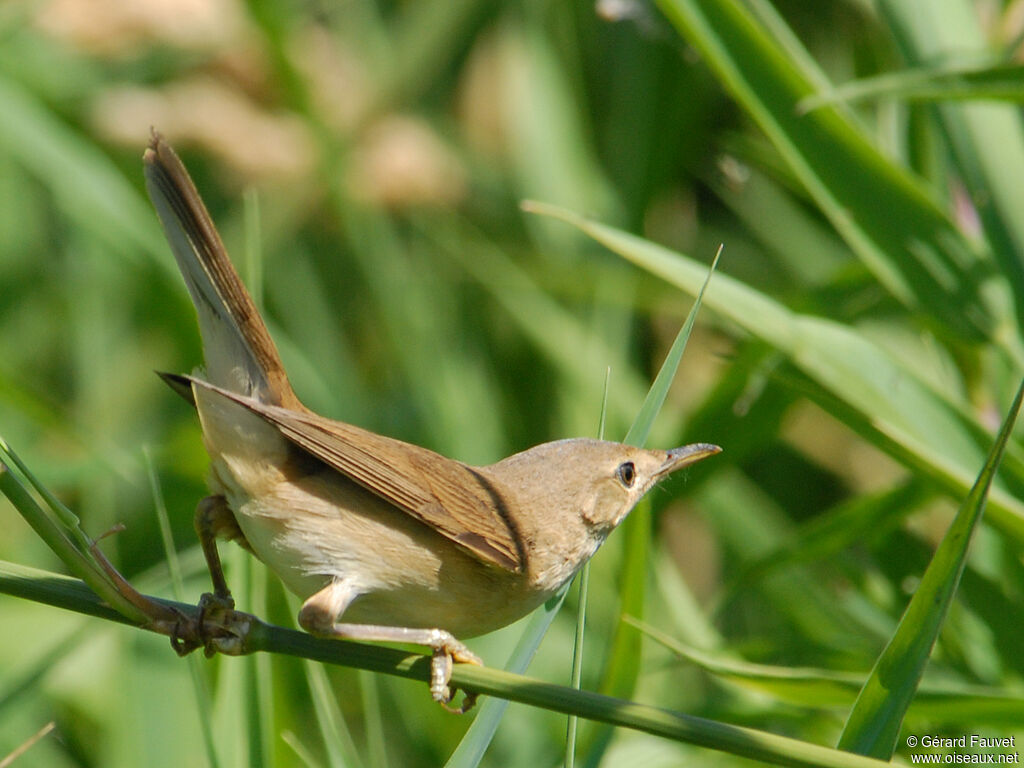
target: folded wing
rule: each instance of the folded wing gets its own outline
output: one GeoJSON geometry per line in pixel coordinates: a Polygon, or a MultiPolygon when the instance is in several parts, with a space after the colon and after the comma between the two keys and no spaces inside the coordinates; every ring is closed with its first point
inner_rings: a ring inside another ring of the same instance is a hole
{"type": "Polygon", "coordinates": [[[263,403],[227,390],[194,377],[160,374],[183,397],[193,385],[213,392],[247,408],[277,428],[285,438],[310,455],[453,541],[484,562],[515,572],[524,570],[524,549],[501,490],[471,467],[428,450],[302,410],[296,410],[263,403]]]}

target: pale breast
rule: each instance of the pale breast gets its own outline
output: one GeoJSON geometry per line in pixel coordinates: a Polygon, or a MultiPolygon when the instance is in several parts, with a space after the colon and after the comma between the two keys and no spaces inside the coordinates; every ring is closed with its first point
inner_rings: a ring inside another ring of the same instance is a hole
{"type": "MultiPolygon", "coordinates": [[[[305,600],[333,579],[346,581],[358,595],[340,618],[343,622],[412,627],[438,627],[465,637],[486,633],[520,618],[549,596],[531,589],[525,577],[484,563],[434,530],[333,471],[324,468],[302,478],[292,477],[256,497],[240,488],[236,478],[223,484],[235,487],[228,500],[252,549],[282,580],[291,591],[305,600]]],[[[231,461],[221,464],[227,471],[231,461]]]]}

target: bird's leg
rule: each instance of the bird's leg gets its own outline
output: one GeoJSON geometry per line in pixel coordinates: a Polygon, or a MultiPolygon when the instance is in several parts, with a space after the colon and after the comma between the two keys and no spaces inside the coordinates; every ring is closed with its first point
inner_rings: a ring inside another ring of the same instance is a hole
{"type": "MultiPolygon", "coordinates": [[[[207,656],[219,652],[235,656],[243,651],[245,635],[249,628],[248,620],[234,610],[234,601],[226,582],[216,543],[217,539],[237,539],[249,550],[248,544],[223,495],[210,495],[201,500],[196,509],[194,524],[210,573],[214,592],[201,595],[195,627],[189,628],[201,639],[207,656]]],[[[172,636],[172,645],[181,656],[194,649],[195,642],[182,642],[181,637],[172,636]]]]}
{"type": "Polygon", "coordinates": [[[234,605],[230,591],[227,585],[217,547],[216,539],[220,538],[228,540],[240,539],[248,549],[247,543],[234,515],[227,504],[226,498],[222,495],[212,495],[204,498],[198,503],[194,518],[194,526],[205,557],[214,587],[213,597],[230,607],[234,605]]]}
{"type": "Polygon", "coordinates": [[[337,620],[357,594],[344,581],[333,581],[306,600],[299,612],[298,620],[303,629],[315,635],[354,640],[408,643],[430,647],[433,651],[430,688],[432,697],[450,711],[465,713],[475,704],[477,695],[467,693],[461,708],[449,707],[457,691],[449,687],[453,664],[457,662],[483,666],[482,661],[450,633],[444,630],[344,623],[337,620]]]}

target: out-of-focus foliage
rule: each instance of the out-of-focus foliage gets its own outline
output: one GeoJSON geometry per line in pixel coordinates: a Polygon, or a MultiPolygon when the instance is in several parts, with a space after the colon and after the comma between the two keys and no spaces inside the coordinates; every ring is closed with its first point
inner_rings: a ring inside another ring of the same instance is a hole
{"type": "MultiPolygon", "coordinates": [[[[702,315],[650,444],[714,441],[726,452],[652,494],[649,523],[616,535],[593,561],[583,682],[657,705],[828,745],[837,743],[859,684],[880,654],[975,474],[1020,377],[1024,278],[1024,132],[1014,103],[969,100],[998,74],[998,97],[1013,98],[1024,20],[1020,2],[942,0],[915,14],[897,0],[873,3],[664,0],[659,8],[630,0],[539,4],[438,0],[302,4],[231,0],[16,0],[0,5],[0,432],[96,537],[120,522],[127,527],[102,547],[142,590],[172,594],[145,457],[147,451],[165,497],[190,599],[208,587],[191,528],[192,508],[204,492],[206,461],[194,415],[151,371],[188,371],[202,359],[192,311],[142,187],[141,154],[153,126],[181,153],[269,323],[299,393],[314,410],[481,464],[544,440],[597,433],[607,368],[611,369],[605,436],[621,440],[688,310],[700,268],[648,247],[648,240],[708,264],[720,242],[726,247],[702,315]],[[570,226],[519,209],[529,197],[611,226],[599,243],[570,226]],[[644,605],[644,621],[694,651],[682,658],[620,621],[620,599],[644,605]],[[831,86],[885,74],[879,97],[833,106],[831,86]],[[977,73],[945,103],[940,86],[958,66],[977,73]]],[[[199,765],[207,760],[189,668],[156,637],[0,596],[0,759],[52,719],[58,726],[16,765],[74,766],[199,765]]],[[[453,751],[469,722],[434,707],[424,686],[279,659],[218,659],[202,664],[220,765],[438,765],[453,751]]],[[[1022,449],[1012,440],[991,505],[993,524],[979,528],[963,579],[901,733],[1023,735],[1022,449]]],[[[732,764],[737,759],[643,735],[581,727],[579,757],[612,765],[732,764]]],[[[482,764],[555,765],[564,753],[564,717],[511,706],[482,764]]],[[[295,613],[277,582],[240,550],[223,548],[238,604],[283,624],[295,613]]],[[[0,501],[0,559],[53,569],[61,566],[5,501],[0,501]]],[[[574,627],[572,595],[529,672],[558,683],[568,680],[574,627]]],[[[520,631],[517,626],[470,643],[493,666],[507,659],[520,631]]]]}

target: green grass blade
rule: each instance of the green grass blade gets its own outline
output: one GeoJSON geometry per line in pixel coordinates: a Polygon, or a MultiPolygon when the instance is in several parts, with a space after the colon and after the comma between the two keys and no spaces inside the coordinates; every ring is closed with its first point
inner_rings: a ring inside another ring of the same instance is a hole
{"type": "Polygon", "coordinates": [[[799,106],[802,111],[809,111],[825,105],[883,99],[898,99],[912,101],[986,100],[1004,100],[1024,103],[1024,64],[967,64],[952,62],[914,67],[849,81],[803,99],[799,106]]]}
{"type": "MultiPolygon", "coordinates": [[[[642,616],[645,611],[653,541],[653,526],[650,504],[647,500],[636,507],[621,527],[619,537],[624,540],[625,554],[620,578],[619,603],[620,615],[642,616]]],[[[684,323],[677,334],[624,441],[641,447],[645,444],[677,371],[703,300],[704,292],[713,274],[722,251],[720,247],[684,323]]],[[[633,694],[641,671],[641,635],[632,627],[620,621],[616,626],[608,662],[600,688],[605,695],[628,698],[633,694]]],[[[599,729],[591,738],[594,744],[590,760],[596,760],[595,755],[609,745],[609,729],[599,729]]],[[[542,211],[543,207],[530,202],[525,206],[526,210],[542,211]]]]}
{"type": "Polygon", "coordinates": [[[831,107],[800,115],[796,105],[818,89],[822,74],[809,71],[805,57],[790,56],[742,5],[734,0],[659,0],[658,4],[686,40],[693,45],[736,100],[757,123],[839,233],[892,295],[909,307],[939,321],[940,327],[962,338],[977,340],[989,337],[994,326],[993,313],[979,293],[978,281],[971,271],[979,259],[973,248],[911,175],[888,160],[843,113],[831,107]]]}
{"type": "MultiPolygon", "coordinates": [[[[445,764],[445,768],[473,768],[479,764],[492,740],[509,702],[502,698],[489,697],[481,704],[472,724],[456,749],[445,764]]],[[[532,614],[505,668],[506,672],[521,674],[527,669],[547,631],[561,607],[568,591],[568,586],[559,594],[551,598],[532,614]]]]}
{"type": "MultiPolygon", "coordinates": [[[[362,768],[363,764],[344,715],[334,694],[330,679],[324,666],[306,659],[303,663],[303,671],[315,719],[323,744],[327,765],[331,768],[362,768]]],[[[289,594],[287,600],[292,616],[296,616],[300,607],[298,599],[289,594]]]]}
{"type": "Polygon", "coordinates": [[[778,699],[802,706],[817,707],[850,706],[866,677],[862,674],[838,672],[822,669],[784,667],[752,663],[718,653],[699,650],[680,642],[651,626],[632,617],[626,617],[626,621],[660,644],[691,663],[718,677],[770,695],[778,699]]]}
{"type": "Polygon", "coordinates": [[[183,575],[174,540],[171,525],[164,498],[149,450],[143,449],[145,465],[156,512],[161,539],[168,567],[174,598],[180,601],[185,601],[183,575]]]}
{"type": "MultiPolygon", "coordinates": [[[[156,511],[161,538],[171,580],[172,592],[175,598],[180,601],[184,600],[184,582],[180,562],[174,542],[171,525],[162,491],[148,450],[144,450],[145,464],[156,511]]],[[[208,685],[200,666],[202,662],[197,655],[190,655],[187,660],[195,698],[197,714],[207,759],[211,768],[220,768],[213,728],[213,707],[208,685]]]]}
{"type": "MultiPolygon", "coordinates": [[[[808,667],[787,667],[753,663],[719,652],[703,651],[685,644],[646,624],[627,617],[628,621],[654,640],[682,658],[719,679],[786,703],[812,709],[841,707],[845,709],[852,706],[867,677],[866,673],[838,672],[833,670],[808,667]]],[[[909,710],[921,718],[942,719],[952,710],[954,720],[961,724],[969,722],[991,725],[995,719],[1016,724],[1024,711],[1024,697],[987,687],[965,684],[957,680],[930,680],[923,681],[909,710]]]]}
{"type": "Polygon", "coordinates": [[[282,740],[294,753],[300,763],[308,768],[320,768],[320,764],[315,758],[312,753],[299,739],[293,731],[285,730],[280,735],[282,740]]]}
{"type": "Polygon", "coordinates": [[[243,279],[257,308],[261,314],[265,312],[264,291],[264,268],[263,239],[261,234],[262,220],[259,194],[254,188],[247,188],[243,195],[243,222],[245,233],[243,254],[245,269],[243,279]]]}
{"type": "Polygon", "coordinates": [[[362,763],[347,724],[335,698],[329,678],[323,665],[306,660],[303,666],[309,688],[314,713],[322,738],[328,766],[332,768],[361,768],[362,763]]]}
{"type": "Polygon", "coordinates": [[[361,707],[365,721],[364,729],[366,744],[366,764],[371,768],[383,768],[389,765],[387,743],[385,732],[385,717],[380,695],[380,677],[366,671],[360,671],[359,675],[361,707]]]}
{"type": "Polygon", "coordinates": [[[89,550],[92,543],[90,539],[81,528],[80,518],[58,499],[31,471],[4,439],[0,436],[0,458],[16,467],[21,472],[32,487],[44,501],[58,523],[63,526],[65,532],[72,540],[80,552],[87,557],[91,557],[89,550]]]}
{"type": "MultiPolygon", "coordinates": [[[[830,410],[895,458],[932,478],[954,495],[963,496],[971,486],[978,466],[983,464],[988,432],[967,414],[967,406],[949,401],[874,343],[844,325],[793,312],[767,296],[725,275],[719,275],[703,300],[707,307],[747,332],[780,350],[809,378],[837,401],[830,410]]],[[[626,259],[696,296],[707,274],[705,265],[637,237],[587,220],[563,210],[545,206],[542,211],[572,224],[626,259]]],[[[990,494],[988,521],[1020,541],[1024,541],[1024,503],[996,483],[990,494]]]]}
{"type": "MultiPolygon", "coordinates": [[[[244,738],[246,749],[233,750],[237,759],[247,760],[246,764],[252,768],[261,768],[274,764],[275,714],[273,677],[270,657],[256,654],[242,665],[239,685],[244,706],[240,708],[235,727],[241,733],[236,738],[240,741],[244,738]]],[[[265,311],[264,288],[263,221],[259,195],[255,189],[248,188],[243,192],[242,219],[243,239],[242,258],[244,281],[259,311],[265,311]]],[[[235,571],[241,575],[239,592],[249,609],[262,616],[267,615],[268,572],[254,559],[245,557],[243,566],[235,571]]],[[[231,559],[238,563],[237,553],[232,551],[231,559]]]]}
{"type": "MultiPolygon", "coordinates": [[[[643,615],[645,610],[652,544],[652,530],[653,526],[649,501],[643,501],[630,513],[630,517],[621,526],[618,535],[624,542],[624,556],[619,578],[619,615],[643,615]]],[[[609,658],[599,690],[606,695],[627,698],[632,696],[640,673],[641,637],[634,629],[620,621],[615,627],[609,658]]]]}
{"type": "Polygon", "coordinates": [[[682,327],[678,333],[639,411],[624,440],[625,443],[641,447],[645,445],[655,420],[663,405],[675,376],[703,300],[705,291],[717,266],[722,250],[720,246],[707,273],[705,280],[697,294],[695,301],[682,327]]]}
{"type": "Polygon", "coordinates": [[[877,661],[850,714],[838,744],[839,748],[888,760],[893,753],[905,713],[917,690],[924,668],[944,621],[964,568],[971,537],[981,518],[989,489],[1015,422],[1024,394],[1023,380],[980,474],[935,553],[891,640],[877,661]]]}
{"type": "MultiPolygon", "coordinates": [[[[1015,295],[1018,325],[1024,327],[1024,224],[1020,212],[1024,206],[1024,127],[1018,106],[994,102],[936,104],[933,110],[942,127],[945,139],[956,162],[956,172],[968,189],[971,203],[976,209],[1002,274],[1009,282],[1015,295]]],[[[879,10],[904,56],[912,65],[964,55],[963,51],[985,51],[988,45],[987,35],[979,22],[976,5],[965,0],[938,0],[930,5],[928,13],[920,13],[902,0],[880,0],[879,10]]]]}
{"type": "MultiPolygon", "coordinates": [[[[577,617],[573,648],[572,669],[570,680],[570,686],[575,689],[581,689],[583,658],[583,646],[585,637],[587,600],[589,593],[590,561],[583,565],[576,580],[579,585],[577,617]]],[[[576,747],[578,728],[578,718],[571,714],[567,720],[564,768],[573,768],[575,764],[576,747]]],[[[611,372],[610,366],[606,371],[604,391],[597,435],[598,439],[604,439],[611,372]]]]}
{"type": "MultiPolygon", "coordinates": [[[[489,696],[504,697],[529,705],[586,718],[777,765],[825,768],[876,768],[887,763],[851,753],[761,731],[573,689],[485,667],[457,664],[451,676],[454,684],[471,688],[489,696]]],[[[408,654],[400,650],[313,636],[258,622],[250,636],[252,649],[376,671],[426,682],[429,677],[429,657],[408,654]]],[[[0,592],[125,624],[125,618],[103,604],[80,580],[0,561],[0,592]]],[[[183,611],[193,611],[195,607],[174,603],[167,603],[183,611]]]]}
{"type": "Polygon", "coordinates": [[[144,624],[148,620],[138,609],[119,593],[89,549],[91,543],[88,536],[80,528],[78,518],[46,490],[5,442],[0,437],[0,490],[36,532],[71,571],[85,582],[110,605],[136,624],[144,624]],[[47,502],[48,510],[40,506],[21,482],[10,470],[9,465],[18,467],[47,502]]]}
{"type": "MultiPolygon", "coordinates": [[[[569,685],[576,690],[581,690],[583,658],[583,646],[585,634],[586,606],[589,590],[590,563],[586,562],[582,568],[576,580],[579,586],[579,595],[576,628],[573,647],[572,668],[569,685]]],[[[570,715],[567,720],[564,768],[574,768],[575,761],[578,725],[578,718],[574,715],[570,715]]]]}

